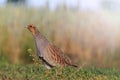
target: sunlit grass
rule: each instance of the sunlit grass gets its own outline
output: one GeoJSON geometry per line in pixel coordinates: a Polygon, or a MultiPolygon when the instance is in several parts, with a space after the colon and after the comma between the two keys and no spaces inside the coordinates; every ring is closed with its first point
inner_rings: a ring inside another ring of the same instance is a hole
{"type": "Polygon", "coordinates": [[[1,65],[0,68],[0,79],[5,80],[22,80],[20,79],[25,80],[119,80],[120,76],[120,72],[117,70],[113,68],[110,69],[106,68],[94,68],[96,67],[84,68],[78,69],[71,67],[67,67],[62,70],[58,68],[54,68],[50,70],[47,70],[43,65],[39,64],[38,66],[32,65],[1,65]]]}

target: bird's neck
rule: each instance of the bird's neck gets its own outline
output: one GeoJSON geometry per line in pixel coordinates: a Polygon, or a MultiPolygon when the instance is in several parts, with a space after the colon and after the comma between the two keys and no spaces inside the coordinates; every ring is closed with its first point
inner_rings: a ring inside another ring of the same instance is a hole
{"type": "Polygon", "coordinates": [[[36,30],[33,35],[35,37],[33,38],[37,38],[42,39],[44,36],[38,31],[40,30],[36,30]]]}

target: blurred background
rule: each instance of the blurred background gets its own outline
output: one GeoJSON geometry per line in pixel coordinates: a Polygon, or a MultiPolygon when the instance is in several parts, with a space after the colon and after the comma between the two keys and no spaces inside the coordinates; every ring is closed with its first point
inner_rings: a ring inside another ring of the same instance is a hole
{"type": "Polygon", "coordinates": [[[60,48],[71,58],[73,62],[79,65],[83,63],[87,63],[87,66],[92,65],[99,67],[115,67],[120,69],[120,15],[120,1],[118,0],[0,0],[0,64],[28,64],[33,63],[32,58],[29,56],[28,49],[32,49],[36,54],[36,50],[34,41],[32,36],[30,32],[26,29],[24,27],[29,24],[35,24],[44,35],[52,42],[60,48]]]}

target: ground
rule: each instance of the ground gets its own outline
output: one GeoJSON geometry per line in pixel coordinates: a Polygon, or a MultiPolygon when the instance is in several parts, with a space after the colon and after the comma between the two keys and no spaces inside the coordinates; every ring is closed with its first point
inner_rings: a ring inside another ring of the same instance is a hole
{"type": "Polygon", "coordinates": [[[80,69],[71,67],[67,67],[63,69],[57,68],[56,67],[50,70],[46,69],[42,64],[37,65],[33,64],[25,65],[10,65],[6,64],[8,65],[1,65],[0,68],[0,80],[119,80],[120,78],[120,71],[114,68],[96,68],[92,66],[92,67],[87,68],[83,67],[80,69]]]}

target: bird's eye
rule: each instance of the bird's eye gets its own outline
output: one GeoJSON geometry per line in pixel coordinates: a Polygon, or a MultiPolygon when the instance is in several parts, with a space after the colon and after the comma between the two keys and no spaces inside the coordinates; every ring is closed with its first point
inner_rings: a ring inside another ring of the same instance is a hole
{"type": "Polygon", "coordinates": [[[30,25],[30,28],[32,28],[32,25],[30,25]]]}

